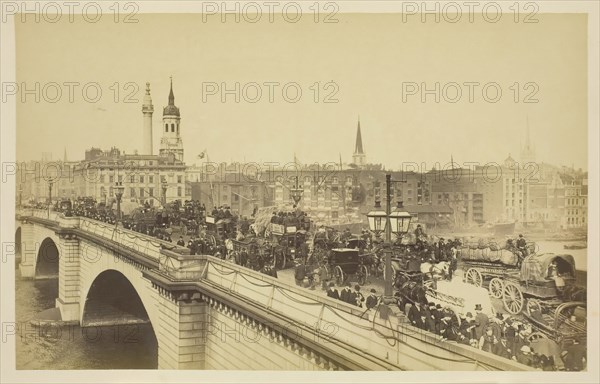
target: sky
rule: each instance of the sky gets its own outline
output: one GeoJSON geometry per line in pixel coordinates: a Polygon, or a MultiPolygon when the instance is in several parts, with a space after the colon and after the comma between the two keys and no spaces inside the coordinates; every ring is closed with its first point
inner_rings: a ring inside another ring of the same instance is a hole
{"type": "Polygon", "coordinates": [[[181,110],[181,131],[187,164],[198,162],[197,155],[206,150],[211,161],[288,162],[296,156],[303,163],[351,161],[359,116],[367,162],[383,164],[387,169],[396,169],[406,162],[424,163],[427,170],[437,162],[489,162],[502,162],[510,153],[517,161],[528,125],[538,161],[587,169],[587,20],[585,15],[538,14],[539,24],[515,23],[507,17],[494,24],[481,21],[452,23],[403,22],[400,14],[338,14],[339,24],[316,23],[308,16],[293,24],[277,19],[271,24],[265,17],[258,23],[221,22],[217,17],[204,22],[199,14],[139,14],[137,24],[114,23],[108,16],[93,25],[76,17],[74,24],[65,19],[58,23],[16,22],[17,83],[31,90],[39,81],[41,98],[37,103],[31,95],[17,103],[17,160],[40,160],[42,152],[52,152],[55,159],[62,159],[65,148],[69,160],[83,159],[86,148],[116,146],[129,154],[142,149],[142,102],[146,81],[150,84],[155,112],[153,118],[154,154],[160,147],[162,109],[167,103],[170,75],[173,79],[175,103],[181,110]],[[434,90],[436,81],[440,83],[440,101],[436,103],[432,94],[421,100],[423,86],[434,90]],[[240,82],[240,103],[236,103],[232,94],[221,100],[223,86],[232,90],[240,82]],[[88,96],[94,99],[97,86],[103,91],[97,102],[83,99],[82,85],[97,83],[88,88],[88,96]],[[70,103],[65,82],[78,82],[70,103]],[[59,83],[63,96],[57,99],[51,82],[59,83]],[[263,94],[257,102],[250,102],[256,96],[254,83],[258,84],[263,94]],[[214,96],[205,92],[212,83],[220,88],[214,96]],[[278,82],[269,103],[269,82],[278,82]],[[469,102],[469,81],[478,83],[469,102]],[[297,88],[303,92],[298,102],[291,102],[297,88]],[[491,102],[498,87],[502,93],[497,102],[491,102]],[[338,102],[324,103],[327,94],[338,102]],[[287,96],[286,100],[281,89],[288,83],[287,96]],[[488,83],[487,92],[485,100],[482,89],[488,83]],[[538,102],[525,103],[527,96],[538,102]]]}

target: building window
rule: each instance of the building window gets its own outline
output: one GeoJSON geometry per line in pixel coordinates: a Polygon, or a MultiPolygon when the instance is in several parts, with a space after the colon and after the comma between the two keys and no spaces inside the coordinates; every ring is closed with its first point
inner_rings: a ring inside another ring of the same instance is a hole
{"type": "Polygon", "coordinates": [[[222,188],[223,191],[227,191],[228,188],[227,185],[223,185],[222,188]]]}
{"type": "Polygon", "coordinates": [[[175,132],[175,124],[173,123],[171,123],[171,132],[175,132]]]}
{"type": "Polygon", "coordinates": [[[123,176],[119,175],[118,178],[118,182],[122,182],[123,180],[123,176]]]}
{"type": "Polygon", "coordinates": [[[101,175],[100,178],[100,182],[103,183],[105,182],[105,175],[101,175]]]}
{"type": "Polygon", "coordinates": [[[113,183],[114,181],[114,176],[110,175],[112,176],[109,176],[109,183],[113,183]]]}
{"type": "Polygon", "coordinates": [[[224,194],[223,196],[223,200],[225,201],[228,200],[228,195],[224,194]]]}
{"type": "Polygon", "coordinates": [[[144,176],[142,175],[140,175],[139,179],[140,183],[144,183],[144,176]]]}
{"type": "Polygon", "coordinates": [[[144,190],[143,188],[139,188],[140,196],[141,198],[144,197],[144,190]]]}
{"type": "Polygon", "coordinates": [[[165,126],[165,132],[168,132],[168,123],[166,123],[165,126]]]}
{"type": "Polygon", "coordinates": [[[182,177],[183,176],[179,175],[177,177],[177,183],[182,183],[182,177]]]}
{"type": "Polygon", "coordinates": [[[154,196],[154,188],[149,188],[149,196],[152,197],[154,196]]]}
{"type": "Polygon", "coordinates": [[[181,187],[177,187],[177,196],[180,197],[182,196],[182,189],[181,187]]]}
{"type": "Polygon", "coordinates": [[[130,176],[130,183],[135,183],[135,176],[130,176]]]}
{"type": "Polygon", "coordinates": [[[153,165],[153,161],[149,161],[148,165],[151,166],[153,165]]]}
{"type": "Polygon", "coordinates": [[[113,198],[112,197],[114,196],[113,187],[110,187],[109,190],[109,197],[113,198]]]}
{"type": "Polygon", "coordinates": [[[135,188],[130,188],[130,197],[134,197],[136,196],[135,192],[135,188]]]}
{"type": "Polygon", "coordinates": [[[149,183],[154,183],[154,179],[153,176],[149,176],[149,183]]]}

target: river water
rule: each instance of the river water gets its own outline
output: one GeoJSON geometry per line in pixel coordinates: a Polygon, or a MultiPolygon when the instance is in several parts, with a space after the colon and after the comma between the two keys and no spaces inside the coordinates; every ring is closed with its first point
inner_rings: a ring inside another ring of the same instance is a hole
{"type": "Polygon", "coordinates": [[[143,324],[82,328],[75,325],[58,325],[35,327],[29,323],[36,313],[55,306],[55,302],[58,292],[57,280],[34,280],[22,279],[17,269],[16,274],[16,289],[15,298],[17,329],[16,342],[16,369],[30,370],[53,369],[65,370],[80,369],[157,369],[157,343],[151,324],[143,324]]]}
{"type": "Polygon", "coordinates": [[[573,256],[575,261],[576,269],[582,271],[587,271],[587,248],[583,249],[575,249],[567,250],[569,249],[564,249],[564,245],[578,244],[582,242],[543,241],[535,241],[538,249],[538,253],[547,253],[564,254],[568,254],[573,256]]]}

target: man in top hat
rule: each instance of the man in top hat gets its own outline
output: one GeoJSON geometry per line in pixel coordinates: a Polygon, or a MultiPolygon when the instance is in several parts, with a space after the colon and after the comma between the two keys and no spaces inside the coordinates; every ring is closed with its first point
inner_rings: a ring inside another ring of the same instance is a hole
{"type": "Polygon", "coordinates": [[[341,291],[340,296],[340,300],[347,303],[352,304],[353,304],[352,301],[353,297],[352,292],[350,287],[351,287],[350,283],[347,283],[343,290],[341,291]]]}
{"type": "Polygon", "coordinates": [[[469,339],[469,343],[472,340],[476,340],[475,337],[475,328],[476,326],[475,319],[471,312],[467,312],[466,317],[466,321],[462,323],[461,324],[461,328],[462,330],[469,339]]]}
{"type": "Polygon", "coordinates": [[[377,306],[378,302],[379,301],[377,296],[376,295],[376,291],[373,287],[370,291],[370,293],[366,300],[366,307],[369,309],[375,308],[377,306]]]}
{"type": "Polygon", "coordinates": [[[480,340],[480,339],[484,334],[486,328],[487,328],[489,321],[488,316],[482,312],[482,305],[480,304],[476,304],[475,309],[476,313],[475,320],[476,327],[475,328],[475,336],[476,340],[480,340]]]}
{"type": "Polygon", "coordinates": [[[425,314],[425,326],[427,330],[433,333],[437,333],[438,327],[438,320],[439,316],[437,312],[435,303],[429,302],[427,306],[422,309],[425,314]]]}
{"type": "Polygon", "coordinates": [[[306,267],[304,263],[297,263],[294,274],[296,285],[301,286],[303,286],[305,277],[306,277],[306,267]]]}
{"type": "Polygon", "coordinates": [[[334,283],[330,281],[329,286],[329,287],[327,291],[327,296],[334,299],[340,299],[340,296],[338,291],[335,287],[334,283]]]}
{"type": "Polygon", "coordinates": [[[365,300],[364,296],[360,291],[360,285],[357,284],[353,293],[352,294],[352,304],[362,308],[363,304],[365,300]]]}
{"type": "Polygon", "coordinates": [[[412,325],[416,327],[421,329],[425,329],[425,324],[424,322],[425,318],[423,309],[420,302],[417,300],[409,309],[408,317],[412,325]]]}
{"type": "Polygon", "coordinates": [[[514,354],[516,354],[520,351],[523,346],[527,346],[529,345],[529,341],[527,339],[527,332],[524,326],[521,322],[513,322],[513,327],[516,323],[516,328],[517,332],[516,336],[514,338],[512,348],[511,348],[514,354]]]}
{"type": "Polygon", "coordinates": [[[182,236],[181,235],[177,243],[178,246],[185,246],[185,242],[182,236]]]}
{"type": "Polygon", "coordinates": [[[494,338],[499,341],[501,337],[504,324],[503,319],[504,318],[502,313],[498,312],[497,312],[495,317],[491,319],[489,323],[488,328],[492,329],[494,338]]]}
{"type": "Polygon", "coordinates": [[[440,311],[441,312],[441,316],[438,327],[439,329],[439,333],[442,337],[443,340],[449,340],[453,341],[456,340],[456,333],[455,328],[457,324],[453,319],[454,315],[450,309],[445,309],[440,311]]]}
{"type": "Polygon", "coordinates": [[[510,348],[510,345],[507,338],[505,336],[501,336],[499,342],[494,344],[493,349],[492,347],[492,352],[498,356],[503,357],[509,359],[511,359],[512,355],[512,352],[510,348]]]}

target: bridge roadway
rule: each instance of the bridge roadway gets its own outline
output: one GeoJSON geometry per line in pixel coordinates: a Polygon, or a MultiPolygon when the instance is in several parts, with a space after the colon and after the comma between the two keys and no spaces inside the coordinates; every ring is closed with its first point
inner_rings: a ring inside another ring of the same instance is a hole
{"type": "MultiPolygon", "coordinates": [[[[157,337],[159,352],[159,368],[169,369],[366,370],[530,370],[526,366],[462,345],[441,341],[434,335],[411,326],[403,315],[398,316],[382,306],[377,310],[365,311],[254,271],[207,255],[190,256],[187,248],[177,247],[154,238],[111,225],[85,218],[64,216],[46,211],[24,210],[17,213],[17,226],[22,238],[17,240],[23,250],[20,268],[24,276],[34,277],[43,249],[41,245],[49,236],[59,249],[59,296],[56,301],[63,320],[94,323],[85,312],[88,300],[96,301],[94,287],[108,271],[118,271],[132,285],[143,305],[157,337]]],[[[115,312],[115,323],[120,319],[119,314],[115,312]]],[[[117,297],[124,292],[112,292],[117,297]]]]}

